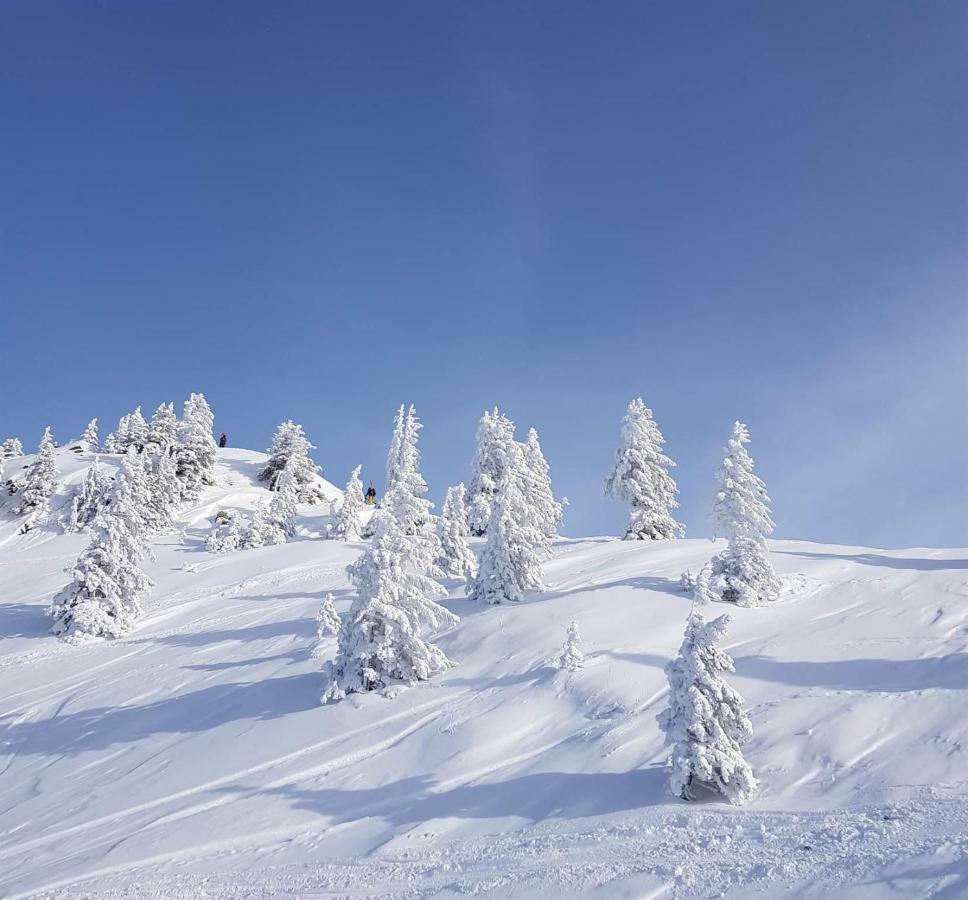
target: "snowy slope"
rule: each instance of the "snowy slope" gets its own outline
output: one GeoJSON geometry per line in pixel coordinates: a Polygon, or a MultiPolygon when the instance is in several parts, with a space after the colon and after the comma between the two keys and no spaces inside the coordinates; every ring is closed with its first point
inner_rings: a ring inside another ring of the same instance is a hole
{"type": "MultiPolygon", "coordinates": [[[[770,546],[787,588],[781,601],[768,609],[736,610],[727,645],[736,658],[735,684],[747,699],[756,734],[747,754],[761,781],[762,797],[748,808],[682,804],[665,794],[662,740],[655,721],[667,689],[662,667],[679,645],[689,600],[677,587],[683,568],[697,570],[716,548],[704,539],[649,545],[598,538],[559,541],[545,569],[549,590],[517,606],[482,608],[468,603],[455,583],[449,605],[463,620],[438,642],[458,666],[445,676],[388,700],[372,695],[321,708],[319,662],[310,657],[318,603],[331,590],[342,613],[351,601],[344,570],[363,546],[320,541],[327,510],[304,507],[300,538],[286,545],[213,556],[203,549],[210,518],[220,507],[250,509],[266,491],[254,481],[262,453],[220,450],[217,485],[181,517],[186,537],[160,539],[148,573],[157,582],[141,627],[122,641],[72,648],[46,635],[45,607],[88,538],[49,531],[17,536],[17,521],[0,512],[0,895],[145,897],[386,896],[709,896],[968,897],[968,551],[890,551],[779,541],[770,546]],[[584,671],[566,675],[549,666],[573,617],[579,620],[587,658],[584,671]]],[[[57,455],[63,481],[78,482],[88,461],[64,450],[57,455]]]]}

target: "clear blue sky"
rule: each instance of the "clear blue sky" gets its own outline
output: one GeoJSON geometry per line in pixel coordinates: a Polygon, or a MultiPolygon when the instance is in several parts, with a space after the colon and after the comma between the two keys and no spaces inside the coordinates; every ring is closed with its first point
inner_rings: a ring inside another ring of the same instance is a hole
{"type": "Polygon", "coordinates": [[[496,402],[524,429],[538,427],[558,490],[572,499],[565,531],[616,533],[625,511],[600,496],[625,404],[638,394],[653,408],[679,466],[683,518],[693,536],[706,535],[714,468],[733,419],[749,422],[757,464],[772,493],[779,535],[883,546],[968,544],[968,189],[968,5],[963,2],[628,3],[282,2],[27,2],[4,2],[0,19],[0,303],[3,361],[0,430],[33,445],[47,422],[66,440],[96,414],[111,428],[121,412],[204,391],[233,444],[265,448],[277,422],[290,416],[304,423],[328,478],[341,485],[356,462],[379,483],[394,407],[413,400],[423,418],[424,470],[437,500],[448,483],[467,478],[476,419],[496,402]]]}

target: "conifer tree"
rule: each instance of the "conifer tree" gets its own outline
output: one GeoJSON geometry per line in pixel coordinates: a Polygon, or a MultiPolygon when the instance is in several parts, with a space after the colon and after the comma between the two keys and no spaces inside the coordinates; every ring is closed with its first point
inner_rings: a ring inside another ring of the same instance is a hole
{"type": "Polygon", "coordinates": [[[124,459],[109,494],[109,502],[101,508],[94,522],[92,541],[76,562],[70,583],[53,599],[49,614],[54,618],[53,633],[65,639],[76,640],[86,637],[114,638],[123,635],[142,614],[141,602],[152,586],[152,582],[139,566],[139,562],[149,553],[143,522],[131,492],[133,474],[130,460],[124,459]]]}
{"type": "Polygon", "coordinates": [[[377,690],[399,683],[409,685],[428,679],[452,665],[441,649],[422,636],[456,624],[458,618],[438,604],[435,598],[445,594],[441,586],[424,574],[409,559],[410,542],[393,516],[382,509],[374,513],[374,536],[372,544],[359,560],[348,568],[348,576],[358,592],[347,620],[340,632],[336,657],[324,667],[325,686],[321,699],[323,703],[342,699],[349,693],[377,690]]]}
{"type": "Polygon", "coordinates": [[[476,568],[476,561],[468,543],[469,529],[464,501],[465,489],[463,483],[448,488],[441,517],[437,521],[437,534],[440,544],[440,550],[437,560],[437,566],[445,576],[456,578],[468,578],[473,576],[476,568]]]}
{"type": "Polygon", "coordinates": [[[621,446],[616,452],[615,464],[605,483],[605,495],[631,504],[630,516],[625,535],[625,540],[663,540],[684,537],[684,527],[671,515],[677,507],[677,486],[667,470],[675,466],[674,461],[663,453],[664,438],[654,420],[652,412],[639,397],[630,402],[622,424],[621,446]]]}
{"type": "Polygon", "coordinates": [[[511,452],[491,507],[491,518],[488,524],[487,537],[476,576],[466,589],[471,599],[492,604],[520,600],[524,592],[543,589],[541,562],[550,554],[550,543],[548,537],[541,528],[537,527],[530,511],[526,494],[522,487],[527,475],[521,446],[512,442],[511,452]]]}
{"type": "Polygon", "coordinates": [[[116,454],[125,452],[129,443],[130,414],[125,414],[121,418],[115,431],[109,434],[105,440],[103,446],[104,453],[116,454]]]}
{"type": "Polygon", "coordinates": [[[403,464],[402,458],[406,423],[406,412],[405,405],[401,404],[395,415],[391,441],[387,457],[386,468],[385,493],[390,491],[396,483],[403,464]]]}
{"type": "Polygon", "coordinates": [[[267,483],[268,489],[275,492],[282,471],[291,459],[298,492],[299,502],[314,504],[325,500],[324,492],[318,483],[321,468],[313,462],[309,455],[310,450],[316,449],[305,436],[302,426],[288,419],[279,425],[274,436],[273,445],[268,451],[270,458],[266,466],[259,474],[259,480],[267,483]]]}
{"type": "Polygon", "coordinates": [[[514,424],[495,407],[493,411],[484,411],[477,432],[475,453],[472,464],[472,476],[467,492],[468,520],[471,534],[478,537],[486,534],[491,517],[491,507],[507,462],[510,447],[514,442],[514,424]]]}
{"type": "Polygon", "coordinates": [[[320,658],[325,652],[325,646],[328,642],[329,636],[338,638],[341,628],[341,620],[335,608],[333,594],[327,592],[316,616],[317,626],[316,642],[311,653],[313,658],[320,658]]]}
{"type": "Polygon", "coordinates": [[[97,427],[97,418],[93,418],[87,425],[79,441],[79,449],[83,452],[88,453],[97,454],[99,450],[99,445],[97,427]]]}
{"type": "Polygon", "coordinates": [[[753,462],[745,447],[750,441],[748,429],[743,423],[736,421],[725,450],[725,458],[717,474],[719,488],[714,502],[713,513],[716,535],[728,538],[728,547],[712,559],[709,583],[711,590],[722,599],[745,607],[761,605],[776,600],[782,586],[769,559],[766,538],[775,527],[770,514],[770,500],[763,482],[753,473],[753,462]]]}
{"type": "Polygon", "coordinates": [[[148,435],[148,425],[142,413],[140,405],[128,416],[128,424],[126,438],[125,451],[133,447],[136,451],[141,452],[144,448],[148,435]]]}
{"type": "Polygon", "coordinates": [[[174,457],[168,452],[169,448],[149,442],[142,457],[149,496],[145,519],[150,532],[156,533],[169,531],[175,526],[175,514],[181,502],[181,483],[177,476],[177,467],[174,457]]]}
{"type": "Polygon", "coordinates": [[[88,469],[81,486],[72,496],[71,507],[66,517],[62,520],[65,531],[70,534],[82,531],[93,522],[101,508],[106,505],[111,482],[101,467],[99,459],[97,455],[88,469]]]}
{"type": "Polygon", "coordinates": [[[361,517],[364,507],[362,488],[362,483],[360,479],[361,466],[357,466],[353,471],[347,484],[343,495],[342,504],[335,516],[333,534],[335,538],[345,541],[358,541],[362,539],[361,524],[361,517]]]}
{"type": "Polygon", "coordinates": [[[159,450],[163,449],[166,453],[171,453],[178,440],[178,429],[179,425],[173,403],[161,403],[154,413],[148,426],[146,440],[147,444],[159,450]]]}
{"type": "Polygon", "coordinates": [[[584,664],[584,655],[581,649],[581,639],[577,621],[573,620],[568,626],[561,654],[557,662],[559,668],[564,670],[575,671],[582,668],[584,664]]]}
{"type": "Polygon", "coordinates": [[[523,450],[527,479],[525,484],[530,512],[536,526],[550,539],[557,537],[557,530],[562,518],[563,504],[555,499],[552,490],[549,467],[542,451],[536,430],[531,428],[523,445],[523,450]]]}
{"type": "Polygon", "coordinates": [[[260,500],[257,504],[252,517],[244,529],[241,544],[242,548],[247,549],[259,548],[266,544],[265,535],[270,528],[270,524],[267,511],[264,502],[260,500]]]}
{"type": "Polygon", "coordinates": [[[670,688],[669,707],[659,717],[659,723],[672,750],[670,761],[670,789],[674,795],[686,800],[696,799],[704,791],[722,794],[730,803],[739,804],[756,797],[757,784],[751,769],[743,755],[742,748],[752,737],[752,726],[745,712],[742,697],[723,679],[723,674],[734,671],[732,658],[717,645],[725,635],[729,621],[726,614],[710,622],[705,621],[703,611],[711,594],[709,587],[711,569],[706,565],[697,578],[697,588],[678,657],[665,667],[670,688]]]}
{"type": "Polygon", "coordinates": [[[181,501],[193,501],[199,498],[204,487],[215,484],[214,473],[216,454],[216,446],[212,433],[214,418],[210,408],[203,395],[193,393],[185,403],[182,419],[179,424],[175,454],[177,476],[181,484],[181,501]]]}
{"type": "Polygon", "coordinates": [[[268,513],[269,529],[265,535],[265,543],[270,544],[284,543],[295,534],[299,488],[296,478],[297,464],[291,457],[276,481],[276,489],[270,504],[268,513]]]}
{"type": "Polygon", "coordinates": [[[43,520],[49,511],[49,500],[56,488],[55,446],[49,425],[45,430],[38,448],[38,455],[27,471],[23,486],[20,492],[20,502],[16,510],[17,514],[29,516],[21,531],[25,532],[43,520]]]}
{"type": "Polygon", "coordinates": [[[240,548],[242,544],[243,534],[242,522],[239,516],[222,511],[216,516],[213,528],[206,542],[206,548],[209,552],[220,553],[233,551],[240,548]]]}
{"type": "Polygon", "coordinates": [[[4,440],[0,452],[0,456],[4,459],[10,459],[19,457],[24,455],[22,444],[18,438],[11,437],[4,440]]]}

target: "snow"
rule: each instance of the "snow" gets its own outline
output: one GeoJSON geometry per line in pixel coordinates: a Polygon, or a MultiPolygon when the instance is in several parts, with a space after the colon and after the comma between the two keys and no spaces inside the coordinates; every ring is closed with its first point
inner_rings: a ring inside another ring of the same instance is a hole
{"type": "MultiPolygon", "coordinates": [[[[887,550],[770,540],[771,558],[785,585],[778,601],[764,608],[715,605],[733,616],[725,646],[737,665],[729,680],[745,698],[754,736],[744,750],[760,784],[759,799],[745,807],[676,801],[666,791],[668,751],[656,721],[669,689],[663,669],[680,644],[691,598],[678,587],[682,571],[698,571],[722,545],[703,540],[629,542],[601,537],[558,540],[544,568],[545,591],[497,608],[468,602],[456,580],[445,603],[462,621],[434,639],[456,667],[391,699],[369,694],[322,707],[320,661],[313,658],[317,611],[329,591],[344,617],[353,596],[344,571],[366,544],[324,540],[328,503],[301,507],[296,537],[283,545],[211,555],[204,544],[219,508],[249,513],[268,492],[256,477],[267,456],[228,448],[217,452],[216,484],[178,515],[182,533],[157,538],[147,572],[156,583],[137,628],[120,640],[69,647],[49,635],[45,610],[90,536],[43,527],[19,536],[14,497],[2,498],[0,527],[0,895],[67,897],[457,896],[818,897],[872,898],[968,895],[968,550],[887,550]],[[555,669],[564,627],[580,621],[585,668],[574,672],[555,669]]],[[[92,457],[59,449],[55,516],[81,481],[92,457]]],[[[7,461],[5,477],[17,478],[30,456],[7,461]]],[[[327,501],[342,491],[321,480],[327,501]]],[[[118,459],[101,456],[108,472],[118,459]]]]}

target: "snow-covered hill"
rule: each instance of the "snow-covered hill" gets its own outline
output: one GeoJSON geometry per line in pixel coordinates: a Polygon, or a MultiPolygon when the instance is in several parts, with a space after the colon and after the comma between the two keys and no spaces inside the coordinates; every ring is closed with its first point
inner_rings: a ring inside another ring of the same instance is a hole
{"type": "MultiPolygon", "coordinates": [[[[19,521],[0,509],[0,892],[4,896],[211,897],[324,896],[712,896],[963,897],[968,889],[968,551],[882,550],[772,541],[773,560],[786,585],[781,601],[766,609],[735,609],[727,647],[737,660],[734,682],[748,702],[756,734],[746,753],[762,785],[761,799],[745,808],[676,802],[665,793],[664,746],[655,720],[667,693],[663,667],[680,642],[690,598],[677,587],[682,570],[697,570],[716,549],[705,539],[651,544],[596,538],[559,540],[544,572],[550,589],[518,605],[485,608],[468,603],[455,582],[448,605],[463,621],[437,641],[458,667],[391,700],[371,695],[320,707],[320,661],[311,657],[317,607],[328,590],[344,612],[351,598],[344,570],[363,546],[322,540],[328,509],[303,507],[298,538],[285,545],[212,556],[203,549],[211,518],[221,508],[251,509],[266,490],[254,480],[264,454],[222,449],[218,459],[218,484],[180,517],[186,533],[158,540],[148,572],[157,583],[140,628],[122,640],[74,647],[47,636],[46,605],[89,538],[50,530],[18,535],[19,521]],[[584,670],[567,674],[550,667],[571,619],[579,620],[587,657],[584,670]]],[[[79,482],[89,460],[66,449],[58,452],[59,479],[68,487],[79,482]]]]}

